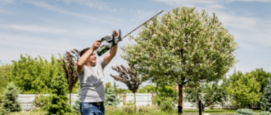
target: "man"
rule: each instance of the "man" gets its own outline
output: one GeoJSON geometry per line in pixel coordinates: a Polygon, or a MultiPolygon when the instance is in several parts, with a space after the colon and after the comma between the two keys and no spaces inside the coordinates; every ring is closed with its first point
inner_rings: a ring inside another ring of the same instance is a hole
{"type": "MultiPolygon", "coordinates": [[[[77,73],[79,77],[80,82],[81,96],[80,111],[81,115],[104,115],[104,106],[103,102],[105,99],[105,87],[103,70],[109,63],[115,55],[117,51],[117,44],[113,47],[110,49],[109,53],[104,56],[103,59],[96,62],[96,54],[93,52],[98,48],[99,48],[101,44],[100,41],[102,40],[97,40],[93,43],[92,47],[83,49],[80,53],[80,59],[78,60],[77,67],[77,73]]],[[[115,36],[119,36],[119,32],[118,34],[117,30],[115,36]]]]}

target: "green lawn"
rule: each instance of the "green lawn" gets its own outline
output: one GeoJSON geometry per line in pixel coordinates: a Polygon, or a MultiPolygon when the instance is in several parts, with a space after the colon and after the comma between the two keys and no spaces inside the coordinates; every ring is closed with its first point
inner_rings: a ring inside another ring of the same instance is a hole
{"type": "MultiPolygon", "coordinates": [[[[154,107],[155,108],[147,107],[141,108],[141,111],[143,111],[143,112],[139,112],[139,107],[138,110],[137,114],[134,114],[133,107],[126,108],[126,109],[122,111],[123,110],[115,109],[114,107],[112,108],[106,108],[106,115],[176,115],[177,111],[177,109],[175,109],[171,112],[164,112],[159,110],[158,108],[154,107]]],[[[234,113],[237,111],[235,110],[229,110],[221,109],[217,109],[209,110],[211,109],[206,109],[204,113],[234,113]]],[[[36,111],[25,113],[19,112],[11,113],[8,115],[45,115],[45,112],[39,111],[36,110],[36,111]]],[[[184,113],[198,113],[198,110],[189,110],[185,109],[187,110],[183,110],[184,113]]],[[[252,110],[256,113],[259,113],[260,110],[252,110]]]]}

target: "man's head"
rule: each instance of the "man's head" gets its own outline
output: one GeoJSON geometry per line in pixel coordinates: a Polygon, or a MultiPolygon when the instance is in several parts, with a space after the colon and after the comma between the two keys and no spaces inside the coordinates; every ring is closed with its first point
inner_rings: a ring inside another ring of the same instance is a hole
{"type": "MultiPolygon", "coordinates": [[[[96,55],[94,51],[90,56],[87,61],[87,63],[96,64],[96,55]]],[[[86,48],[82,50],[81,49],[80,56],[81,58],[83,54],[87,52],[86,51],[90,49],[90,47],[86,48]]]]}

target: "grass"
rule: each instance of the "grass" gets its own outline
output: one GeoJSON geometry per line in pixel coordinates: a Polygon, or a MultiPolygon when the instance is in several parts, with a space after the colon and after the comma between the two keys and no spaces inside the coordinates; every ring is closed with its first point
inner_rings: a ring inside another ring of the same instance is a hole
{"type": "MultiPolygon", "coordinates": [[[[117,107],[107,106],[105,108],[105,113],[106,115],[176,115],[177,111],[177,109],[172,110],[174,111],[169,112],[165,112],[160,110],[158,106],[138,106],[137,109],[137,113],[135,114],[134,111],[134,106],[124,106],[120,108],[117,107]]],[[[9,115],[45,115],[46,112],[38,110],[34,110],[31,112],[24,113],[20,112],[16,112],[8,114],[9,115]]],[[[216,109],[210,110],[212,109],[207,109],[202,113],[236,113],[236,110],[230,110],[220,109],[216,109]]],[[[198,110],[192,109],[184,109],[183,112],[186,113],[198,113],[198,110]]],[[[252,110],[256,113],[258,113],[261,111],[259,110],[252,110]]]]}

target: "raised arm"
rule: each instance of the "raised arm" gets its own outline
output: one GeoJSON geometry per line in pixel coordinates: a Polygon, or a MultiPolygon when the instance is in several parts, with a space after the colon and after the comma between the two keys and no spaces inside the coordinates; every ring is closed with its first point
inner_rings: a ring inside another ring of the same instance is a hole
{"type": "MultiPolygon", "coordinates": [[[[109,52],[109,53],[104,56],[104,63],[105,65],[109,64],[109,63],[113,58],[116,54],[117,52],[117,50],[118,44],[117,44],[111,48],[109,52]]],[[[115,37],[119,36],[119,34],[115,29],[116,32],[115,37]]]]}
{"type": "Polygon", "coordinates": [[[101,45],[100,41],[102,40],[97,40],[93,43],[92,47],[87,50],[79,59],[77,65],[77,72],[80,73],[84,70],[84,66],[91,55],[93,55],[93,52],[101,45]]]}

